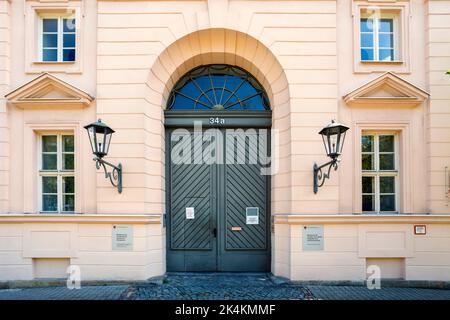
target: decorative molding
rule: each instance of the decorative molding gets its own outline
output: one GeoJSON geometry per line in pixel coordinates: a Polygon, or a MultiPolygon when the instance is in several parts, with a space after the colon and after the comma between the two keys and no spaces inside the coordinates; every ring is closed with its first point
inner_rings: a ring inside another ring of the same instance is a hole
{"type": "Polygon", "coordinates": [[[78,256],[78,246],[77,235],[78,229],[76,225],[64,225],[52,226],[37,224],[25,224],[23,228],[23,250],[22,254],[24,258],[74,258],[78,256]]]}
{"type": "Polygon", "coordinates": [[[344,101],[349,105],[386,104],[400,106],[416,106],[427,100],[430,94],[424,90],[403,79],[391,72],[387,72],[352,91],[343,97],[344,101]]]}
{"type": "Polygon", "coordinates": [[[394,0],[353,0],[351,6],[351,14],[353,18],[353,69],[355,73],[379,73],[392,70],[398,73],[403,73],[410,74],[412,70],[411,63],[411,59],[410,40],[411,36],[410,31],[411,9],[411,5],[409,0],[400,1],[394,0]],[[360,20],[362,11],[375,11],[379,13],[394,13],[398,18],[399,27],[396,35],[398,40],[396,48],[397,52],[397,61],[361,61],[360,56],[360,20]]]}
{"type": "MultiPolygon", "coordinates": [[[[44,132],[73,132],[75,139],[75,150],[81,150],[75,153],[75,178],[76,184],[83,185],[83,181],[87,175],[83,173],[83,156],[82,149],[83,139],[79,139],[81,124],[77,121],[72,121],[52,123],[36,121],[28,121],[24,123],[23,138],[23,153],[24,157],[23,164],[23,184],[24,188],[23,205],[23,212],[32,213],[37,213],[40,211],[38,197],[39,197],[38,168],[38,151],[37,134],[44,132]]],[[[85,194],[84,189],[80,189],[84,191],[75,193],[75,207],[76,213],[85,212],[85,207],[84,200],[85,194]]]]}
{"type": "Polygon", "coordinates": [[[116,215],[94,214],[0,214],[0,224],[7,223],[71,223],[94,224],[123,224],[162,224],[162,215],[116,215]]]}
{"type": "Polygon", "coordinates": [[[45,72],[36,78],[9,93],[5,95],[5,98],[12,104],[20,108],[39,107],[70,107],[87,107],[95,99],[87,93],[69,84],[50,74],[45,72]]]}
{"type": "Polygon", "coordinates": [[[273,216],[275,224],[288,224],[293,225],[316,224],[450,224],[450,214],[446,215],[424,214],[394,214],[390,215],[376,214],[371,215],[361,214],[319,214],[315,215],[291,214],[278,214],[273,216]]]}
{"type": "Polygon", "coordinates": [[[393,257],[394,258],[405,257],[405,258],[414,256],[414,232],[412,227],[403,225],[385,225],[381,226],[369,225],[358,225],[358,257],[363,258],[393,257]]]}
{"type": "Polygon", "coordinates": [[[25,73],[30,74],[38,74],[42,72],[47,72],[73,74],[81,74],[83,70],[84,50],[84,30],[86,27],[84,19],[85,1],[55,0],[42,0],[36,1],[24,0],[25,31],[24,36],[25,73]],[[76,54],[75,61],[70,63],[60,62],[45,62],[40,60],[39,53],[39,22],[41,14],[58,14],[65,15],[74,15],[76,20],[76,54]]]}
{"type": "Polygon", "coordinates": [[[354,122],[353,127],[354,142],[353,144],[354,148],[353,169],[353,212],[361,212],[361,178],[362,174],[361,163],[361,138],[363,131],[388,132],[394,132],[399,135],[399,148],[398,160],[399,177],[402,187],[400,190],[398,201],[399,201],[398,212],[403,213],[407,212],[414,213],[413,200],[411,196],[413,185],[411,178],[414,174],[412,163],[407,160],[412,158],[411,149],[411,125],[410,121],[386,120],[382,122],[366,120],[364,121],[358,121],[354,122]]]}

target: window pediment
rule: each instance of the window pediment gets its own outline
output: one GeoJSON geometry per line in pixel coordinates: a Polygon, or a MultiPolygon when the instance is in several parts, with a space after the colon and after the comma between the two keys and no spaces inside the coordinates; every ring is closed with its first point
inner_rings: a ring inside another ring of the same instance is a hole
{"type": "Polygon", "coordinates": [[[44,73],[36,78],[9,93],[5,96],[10,103],[20,108],[30,108],[34,107],[53,108],[60,108],[64,107],[79,108],[86,107],[95,99],[87,93],[63,81],[48,73],[44,73]]]}
{"type": "Polygon", "coordinates": [[[386,72],[379,77],[352,91],[343,97],[344,101],[351,106],[380,105],[387,104],[397,106],[406,106],[413,107],[418,105],[425,101],[429,97],[429,93],[425,91],[405,80],[390,72],[386,72]]]}

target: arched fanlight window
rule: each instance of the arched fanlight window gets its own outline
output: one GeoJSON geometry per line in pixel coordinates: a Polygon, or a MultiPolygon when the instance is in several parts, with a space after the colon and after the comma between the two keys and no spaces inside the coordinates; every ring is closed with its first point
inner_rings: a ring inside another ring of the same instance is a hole
{"type": "Polygon", "coordinates": [[[269,110],[270,108],[267,96],[262,86],[254,77],[244,70],[238,67],[229,65],[219,65],[215,64],[197,67],[186,74],[177,82],[170,94],[167,105],[167,109],[174,110],[211,110],[215,111],[238,110],[269,110]]]}

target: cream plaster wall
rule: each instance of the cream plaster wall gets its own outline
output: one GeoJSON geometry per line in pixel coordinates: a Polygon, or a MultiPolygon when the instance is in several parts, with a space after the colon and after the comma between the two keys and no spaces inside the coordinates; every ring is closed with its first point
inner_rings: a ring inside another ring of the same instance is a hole
{"type": "Polygon", "coordinates": [[[381,278],[391,278],[392,270],[401,271],[404,280],[448,281],[450,277],[450,267],[448,263],[450,256],[450,226],[447,218],[438,223],[429,219],[417,217],[415,222],[427,224],[427,235],[414,235],[414,223],[402,223],[403,218],[395,222],[383,221],[376,219],[355,219],[343,217],[335,219],[327,219],[327,214],[320,218],[309,215],[292,216],[288,223],[282,219],[278,219],[278,245],[283,245],[277,251],[276,263],[282,263],[284,267],[278,267],[279,275],[288,277],[293,280],[320,280],[329,281],[348,280],[361,281],[366,280],[369,275],[366,268],[373,263],[381,268],[381,278]],[[324,224],[324,249],[320,251],[304,251],[302,241],[303,227],[310,224],[324,224]],[[387,263],[385,259],[390,259],[391,264],[387,263]],[[384,268],[388,268],[383,275],[384,268]]]}
{"type": "Polygon", "coordinates": [[[0,213],[4,213],[8,212],[10,195],[9,184],[10,175],[9,170],[10,163],[9,150],[9,135],[10,133],[8,119],[8,110],[5,99],[2,97],[10,90],[10,46],[11,48],[10,39],[11,35],[10,34],[11,23],[10,14],[10,5],[8,1],[2,0],[0,3],[0,213]]]}
{"type": "Polygon", "coordinates": [[[428,164],[427,169],[428,192],[427,197],[427,206],[429,211],[433,213],[450,212],[450,191],[448,190],[450,182],[450,130],[449,126],[450,120],[450,75],[444,74],[450,67],[450,1],[427,1],[425,9],[428,14],[426,21],[426,60],[427,64],[426,73],[426,78],[431,96],[427,114],[426,123],[428,131],[426,140],[429,152],[427,159],[428,164]]]}
{"type": "MultiPolygon", "coordinates": [[[[45,270],[36,270],[37,265],[33,263],[33,259],[67,259],[69,263],[80,267],[81,275],[81,281],[98,280],[143,280],[165,273],[165,235],[158,216],[152,219],[131,217],[127,220],[120,219],[104,215],[100,218],[89,216],[62,217],[58,219],[33,217],[29,216],[25,219],[15,216],[20,221],[14,222],[13,214],[8,217],[2,217],[3,221],[13,219],[5,223],[0,224],[0,281],[13,280],[32,280],[36,278],[38,272],[45,272],[45,270]],[[133,224],[133,247],[131,251],[112,251],[112,224],[124,224],[133,224]]],[[[47,270],[52,268],[51,260],[48,260],[47,270]]]]}
{"type": "MultiPolygon", "coordinates": [[[[96,171],[91,156],[91,150],[84,131],[81,127],[97,119],[95,101],[87,108],[75,108],[63,107],[58,110],[51,108],[29,108],[21,109],[11,105],[5,106],[9,114],[8,126],[14,134],[14,143],[3,149],[14,161],[6,162],[3,166],[9,166],[9,188],[0,198],[9,194],[9,202],[4,212],[17,213],[38,213],[37,190],[37,167],[28,160],[37,158],[36,135],[40,131],[55,130],[66,128],[76,132],[77,147],[79,147],[76,162],[77,197],[76,212],[91,213],[97,213],[96,192],[96,185],[91,182],[95,180],[96,171]],[[28,189],[29,185],[34,188],[28,189]]],[[[8,90],[3,91],[1,103],[5,103],[3,96],[10,90],[15,89],[36,77],[39,70],[27,71],[29,67],[26,63],[25,57],[26,47],[30,45],[24,38],[26,22],[35,12],[29,8],[40,3],[35,1],[11,1],[10,6],[11,20],[15,22],[11,24],[9,38],[18,40],[11,42],[10,48],[15,54],[10,60],[11,72],[8,90]]],[[[83,90],[96,97],[96,76],[95,72],[96,58],[96,34],[92,32],[87,32],[82,41],[82,46],[79,54],[83,57],[84,65],[82,74],[67,73],[63,71],[54,71],[53,74],[62,80],[83,90]]],[[[82,18],[81,29],[94,30],[97,24],[96,1],[88,1],[83,3],[84,14],[82,18]]],[[[40,64],[34,66],[43,71],[48,71],[53,69],[55,64],[40,64]]],[[[99,181],[104,182],[103,176],[99,181]]],[[[79,1],[73,3],[80,5],[79,1]]],[[[52,2],[51,7],[56,5],[52,2]]],[[[0,135],[1,139],[5,135],[0,135]]]]}
{"type": "MultiPolygon", "coordinates": [[[[33,278],[32,256],[24,254],[24,232],[39,225],[50,232],[66,227],[74,242],[77,254],[59,254],[52,258],[67,259],[81,266],[85,279],[143,279],[165,273],[165,230],[161,224],[137,224],[131,215],[165,214],[164,109],[167,97],[173,85],[185,72],[201,64],[226,63],[240,66],[252,73],[268,92],[273,112],[273,129],[279,133],[279,170],[272,180],[272,213],[278,217],[301,215],[322,216],[359,213],[359,133],[364,128],[389,128],[401,133],[403,141],[401,156],[408,165],[400,173],[402,182],[400,213],[449,213],[444,180],[444,166],[450,166],[450,95],[450,76],[442,74],[450,67],[450,1],[368,1],[374,5],[405,4],[408,29],[409,65],[394,67],[400,77],[431,93],[430,99],[416,106],[380,105],[348,106],[341,97],[391,69],[390,65],[365,68],[365,72],[355,72],[354,23],[354,6],[367,2],[346,0],[298,1],[209,0],[175,1],[110,1],[104,0],[68,1],[80,10],[82,23],[81,64],[69,67],[30,63],[24,55],[31,50],[24,37],[32,5],[65,6],[66,1],[0,1],[0,213],[37,213],[36,170],[31,161],[35,150],[35,131],[70,127],[77,132],[77,213],[124,217],[123,223],[135,225],[136,245],[134,252],[121,253],[111,252],[110,224],[94,222],[86,223],[57,221],[8,223],[0,216],[0,280],[33,278]],[[86,108],[36,109],[20,109],[5,102],[4,94],[35,78],[38,71],[47,71],[94,96],[96,100],[86,108]],[[124,169],[122,194],[118,194],[101,171],[96,171],[83,125],[100,118],[115,129],[108,160],[113,163],[121,162],[124,169]],[[318,131],[333,118],[350,126],[340,166],[315,196],[312,189],[312,165],[327,161],[318,131]]],[[[366,259],[390,258],[404,260],[405,278],[409,280],[449,280],[450,233],[448,220],[439,223],[429,222],[427,236],[411,236],[413,221],[406,223],[352,221],[360,217],[356,214],[344,223],[297,220],[276,221],[272,238],[272,273],[298,280],[360,280],[365,278],[366,259]],[[385,251],[378,256],[361,255],[360,242],[367,224],[378,233],[393,229],[408,233],[410,255],[385,251]],[[301,227],[311,222],[325,224],[325,250],[320,252],[301,251],[301,227]]],[[[51,236],[41,241],[53,241],[51,236]]]]}
{"type": "MultiPolygon", "coordinates": [[[[408,166],[401,166],[399,175],[401,182],[400,213],[425,213],[429,211],[427,204],[427,186],[422,182],[427,180],[427,173],[424,169],[427,165],[426,129],[424,122],[428,106],[428,100],[421,105],[408,107],[391,104],[377,104],[349,107],[342,99],[338,99],[339,107],[339,119],[351,127],[349,136],[347,137],[342,158],[342,164],[339,171],[340,182],[339,187],[339,212],[344,213],[361,212],[360,195],[360,159],[358,155],[360,151],[359,137],[361,128],[365,125],[374,130],[378,129],[393,130],[404,136],[407,131],[408,137],[400,146],[400,159],[407,159],[408,166]],[[406,143],[412,145],[406,153],[406,143]]],[[[426,41],[425,5],[423,1],[370,2],[362,1],[343,0],[337,2],[338,10],[338,32],[339,97],[343,96],[362,85],[378,77],[385,71],[396,70],[396,66],[384,65],[384,68],[377,65],[373,67],[374,72],[355,72],[355,59],[359,59],[359,51],[354,50],[354,37],[346,36],[354,33],[354,18],[356,5],[366,4],[388,8],[395,6],[405,5],[406,17],[405,23],[409,32],[403,42],[409,46],[409,59],[412,65],[403,71],[399,71],[397,75],[423,89],[428,91],[426,75],[426,63],[424,45],[426,41]]]]}

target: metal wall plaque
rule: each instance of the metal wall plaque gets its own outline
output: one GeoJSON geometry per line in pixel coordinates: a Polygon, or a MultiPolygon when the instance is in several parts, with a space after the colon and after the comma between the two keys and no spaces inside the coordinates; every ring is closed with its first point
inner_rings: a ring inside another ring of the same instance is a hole
{"type": "Polygon", "coordinates": [[[323,250],[324,245],[323,232],[323,225],[308,225],[303,227],[303,250],[306,251],[318,251],[323,250]]]}
{"type": "Polygon", "coordinates": [[[246,224],[259,224],[259,207],[247,207],[246,210],[246,224]]]}
{"type": "Polygon", "coordinates": [[[112,250],[117,251],[132,251],[133,249],[133,226],[131,225],[113,225],[112,232],[112,250]]]}
{"type": "Polygon", "coordinates": [[[186,219],[195,219],[195,212],[194,207],[186,207],[186,219]]]}
{"type": "Polygon", "coordinates": [[[426,225],[414,225],[414,234],[417,235],[426,235],[426,225]]]}

